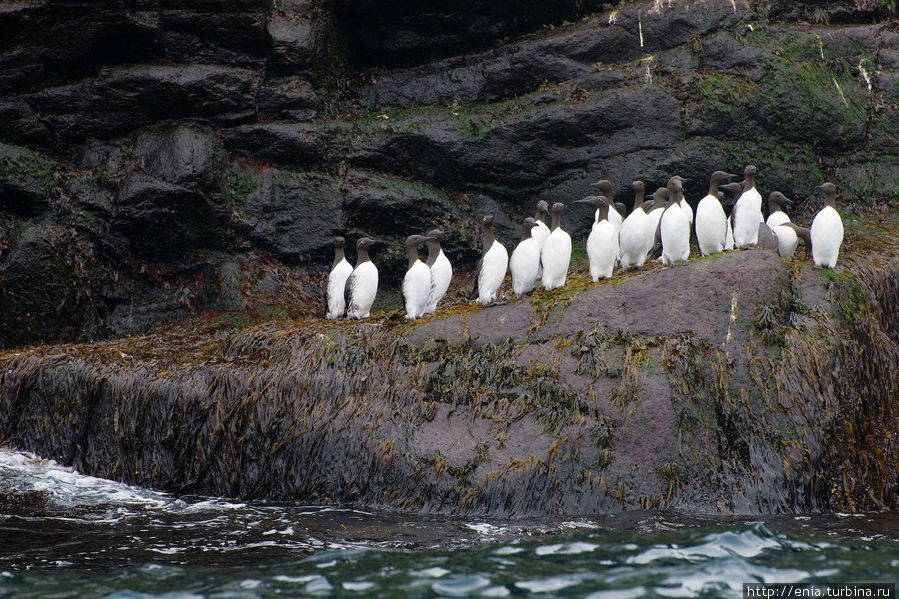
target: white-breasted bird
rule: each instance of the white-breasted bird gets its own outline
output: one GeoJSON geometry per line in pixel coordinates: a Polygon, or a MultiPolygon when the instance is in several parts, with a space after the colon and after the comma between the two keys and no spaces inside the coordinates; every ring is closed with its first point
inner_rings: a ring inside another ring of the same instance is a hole
{"type": "Polygon", "coordinates": [[[791,222],[786,222],[773,228],[774,232],[777,237],[778,243],[778,254],[783,258],[788,259],[792,257],[798,244],[799,239],[803,240],[806,250],[806,260],[811,254],[811,250],[810,229],[798,226],[791,222]]]}
{"type": "Polygon", "coordinates": [[[537,241],[533,236],[533,232],[537,227],[535,218],[528,217],[524,221],[522,229],[522,236],[520,241],[513,251],[509,261],[509,267],[511,274],[513,290],[517,298],[532,292],[536,285],[540,263],[540,247],[537,241]]]}
{"type": "Polygon", "coordinates": [[[666,207],[661,217],[659,226],[662,249],[662,264],[666,266],[681,262],[686,263],[689,257],[690,243],[690,228],[689,219],[680,205],[683,189],[680,177],[672,177],[667,184],[668,198],[666,207]]]}
{"type": "MultiPolygon", "coordinates": [[[[608,219],[615,227],[619,232],[623,222],[623,209],[619,210],[614,200],[613,188],[610,181],[604,179],[592,184],[598,188],[601,196],[605,198],[609,206],[608,219]]],[[[595,221],[599,221],[599,211],[595,211],[595,221]]]]}
{"type": "Polygon", "coordinates": [[[772,229],[777,226],[791,221],[790,217],[785,213],[784,207],[793,203],[791,200],[778,191],[774,191],[769,194],[768,203],[768,207],[769,215],[765,222],[772,229]]]}
{"type": "Polygon", "coordinates": [[[706,256],[723,251],[726,243],[728,224],[724,208],[718,195],[719,185],[736,176],[722,171],[714,171],[710,177],[708,194],[701,199],[697,205],[695,219],[695,231],[701,255],[706,256]]]}
{"type": "Polygon", "coordinates": [[[431,286],[427,305],[424,312],[426,314],[435,312],[437,304],[445,295],[452,279],[452,265],[442,249],[441,244],[443,234],[442,230],[435,229],[428,232],[429,241],[427,241],[428,255],[426,263],[430,269],[431,277],[431,286]]]}
{"type": "Polygon", "coordinates": [[[345,288],[347,279],[353,271],[353,266],[345,259],[345,239],[339,236],[334,238],[334,259],[328,276],[327,287],[327,305],[326,318],[331,319],[337,319],[343,316],[346,310],[345,288]]]}
{"type": "Polygon", "coordinates": [[[583,203],[591,205],[599,214],[599,219],[594,222],[587,240],[586,249],[589,262],[589,269],[592,280],[596,282],[601,278],[608,279],[612,277],[613,271],[619,252],[619,233],[614,225],[608,220],[609,208],[609,201],[603,196],[590,196],[581,200],[577,200],[576,203],[583,203]]]}
{"type": "Polygon", "coordinates": [[[375,244],[380,242],[364,236],[356,242],[357,254],[356,265],[346,282],[345,292],[347,297],[347,319],[361,319],[370,317],[370,310],[376,296],[378,288],[378,272],[377,268],[370,259],[368,251],[375,244]]]}
{"type": "Polygon", "coordinates": [[[825,205],[815,216],[810,227],[811,252],[814,264],[819,267],[833,268],[837,261],[841,244],[844,236],[844,228],[841,217],[835,207],[836,199],[836,188],[834,184],[827,182],[815,188],[823,193],[825,198],[825,205]]]}
{"type": "Polygon", "coordinates": [[[740,249],[752,248],[756,246],[758,238],[758,222],[764,222],[761,208],[762,204],[762,197],[755,187],[755,177],[757,173],[757,167],[750,165],[744,169],[744,191],[737,201],[731,214],[731,219],[733,230],[735,246],[740,249]]]}
{"type": "Polygon", "coordinates": [[[531,232],[531,236],[536,240],[541,251],[546,240],[549,236],[551,231],[549,227],[546,223],[546,217],[549,212],[549,207],[547,201],[541,200],[537,202],[534,219],[535,219],[535,226],[531,232]]]}
{"type": "Polygon", "coordinates": [[[635,193],[635,201],[631,212],[623,221],[619,236],[619,262],[622,268],[626,271],[633,267],[642,269],[648,253],[654,243],[655,228],[657,224],[650,215],[655,205],[655,200],[644,201],[645,193],[645,184],[641,181],[633,181],[632,186],[635,193]]]}
{"type": "Polygon", "coordinates": [[[432,238],[428,236],[412,235],[406,239],[406,248],[408,260],[408,268],[401,285],[407,319],[414,320],[422,316],[427,306],[431,288],[431,271],[427,264],[420,259],[418,252],[418,247],[432,238]]]}
{"type": "Polygon", "coordinates": [[[563,286],[566,282],[568,268],[570,263],[572,244],[570,236],[561,226],[561,214],[564,209],[564,204],[560,202],[555,202],[552,208],[552,221],[551,232],[545,243],[541,252],[541,262],[543,270],[542,277],[542,283],[545,289],[552,289],[563,286]]]}
{"type": "Polygon", "coordinates": [[[495,238],[493,230],[494,218],[491,214],[482,219],[482,242],[483,252],[478,264],[475,276],[476,285],[473,297],[477,296],[477,301],[484,304],[488,304],[496,300],[497,292],[505,277],[508,266],[508,250],[495,238]]]}

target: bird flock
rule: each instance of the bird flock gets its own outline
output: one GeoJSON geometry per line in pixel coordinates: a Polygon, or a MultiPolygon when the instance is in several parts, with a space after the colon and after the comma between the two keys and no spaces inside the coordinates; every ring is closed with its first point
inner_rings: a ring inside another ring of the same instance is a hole
{"type": "MultiPolygon", "coordinates": [[[[676,175],[647,198],[644,182],[633,181],[634,203],[628,216],[623,203],[613,201],[613,187],[607,179],[594,183],[600,193],[573,202],[591,206],[593,222],[586,244],[591,280],[610,279],[617,264],[624,271],[642,269],[647,260],[658,260],[665,266],[688,262],[692,232],[703,257],[732,249],[768,249],[787,259],[793,255],[801,238],[816,267],[834,268],[844,235],[842,220],[836,209],[836,187],[828,182],[815,188],[823,193],[825,206],[815,215],[809,229],[792,223],[785,210],[793,202],[777,190],[768,195],[768,218],[762,214],[762,196],[756,188],[757,167],[750,165],[745,168],[743,182],[728,182],[738,176],[717,170],[710,176],[708,193],[697,203],[695,213],[684,197],[684,179],[676,175]]],[[[547,291],[565,285],[572,253],[571,237],[560,225],[565,205],[559,201],[551,207],[543,199],[537,203],[535,216],[524,219],[521,238],[511,254],[493,235],[494,216],[485,216],[481,222],[482,255],[477,267],[471,299],[484,304],[493,303],[508,271],[511,275],[513,292],[519,298],[536,290],[538,280],[547,291]]],[[[410,235],[406,241],[408,269],[401,285],[407,318],[413,320],[434,312],[452,280],[452,267],[441,247],[442,231],[434,229],[426,235],[410,235]],[[427,260],[422,261],[417,250],[425,242],[428,248],[427,260]]],[[[334,238],[335,256],[327,282],[327,318],[367,319],[378,289],[378,272],[367,251],[380,241],[365,236],[356,242],[357,259],[355,268],[346,260],[344,237],[334,238]]]]}

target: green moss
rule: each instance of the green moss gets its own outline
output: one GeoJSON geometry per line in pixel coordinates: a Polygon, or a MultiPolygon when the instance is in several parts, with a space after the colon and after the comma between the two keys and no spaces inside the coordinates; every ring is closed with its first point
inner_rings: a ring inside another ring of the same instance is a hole
{"type": "Polygon", "coordinates": [[[779,57],[773,57],[765,66],[765,76],[762,81],[762,98],[765,114],[775,127],[782,128],[786,137],[797,140],[808,140],[815,144],[856,143],[863,140],[865,130],[867,93],[845,67],[839,72],[823,64],[810,62],[792,62],[779,57]]]}
{"type": "Polygon", "coordinates": [[[827,282],[827,299],[836,303],[839,308],[840,317],[847,324],[852,324],[859,315],[867,313],[870,309],[863,291],[858,282],[849,272],[837,272],[830,269],[823,268],[818,271],[827,282]]]}
{"type": "Polygon", "coordinates": [[[251,174],[234,170],[232,170],[227,173],[226,184],[229,195],[236,206],[241,207],[245,204],[247,197],[255,191],[259,186],[258,181],[251,174]]]}

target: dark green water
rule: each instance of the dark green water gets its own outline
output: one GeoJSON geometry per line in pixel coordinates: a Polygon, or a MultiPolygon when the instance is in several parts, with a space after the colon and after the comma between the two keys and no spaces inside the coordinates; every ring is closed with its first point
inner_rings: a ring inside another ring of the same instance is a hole
{"type": "Polygon", "coordinates": [[[741,597],[743,582],[895,582],[899,577],[899,516],[885,514],[748,518],[705,518],[658,512],[635,512],[590,518],[491,522],[411,517],[403,515],[265,503],[234,503],[213,499],[187,500],[86,476],[26,454],[0,449],[0,597],[223,598],[292,597],[585,597],[596,599],[651,597],[741,597]]]}

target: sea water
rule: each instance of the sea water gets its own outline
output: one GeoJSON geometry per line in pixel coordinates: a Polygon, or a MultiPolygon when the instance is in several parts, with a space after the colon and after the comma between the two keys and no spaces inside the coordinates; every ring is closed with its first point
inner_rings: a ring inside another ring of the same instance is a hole
{"type": "Polygon", "coordinates": [[[206,598],[321,597],[514,597],[614,599],[649,597],[741,597],[744,582],[895,582],[899,577],[899,517],[888,514],[853,514],[738,518],[686,516],[668,512],[639,511],[585,518],[549,518],[506,521],[463,520],[267,502],[240,502],[217,498],[183,498],[83,475],[49,460],[3,448],[0,452],[0,597],[206,598]]]}

